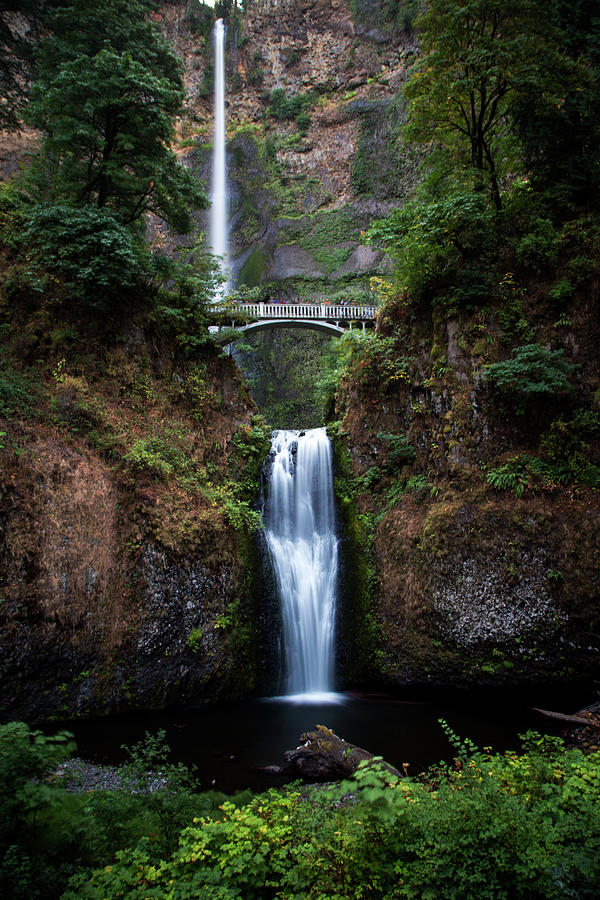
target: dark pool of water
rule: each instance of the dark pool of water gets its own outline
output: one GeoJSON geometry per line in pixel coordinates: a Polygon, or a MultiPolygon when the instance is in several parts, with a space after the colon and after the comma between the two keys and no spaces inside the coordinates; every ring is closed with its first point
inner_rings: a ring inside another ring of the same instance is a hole
{"type": "Polygon", "coordinates": [[[195,767],[200,788],[230,792],[246,788],[261,790],[285,782],[285,778],[259,772],[260,766],[281,764],[283,751],[297,746],[301,733],[321,724],[333,729],[339,736],[384,758],[394,765],[410,764],[409,772],[414,775],[441,759],[452,760],[454,753],[437,720],[444,718],[456,734],[469,738],[481,747],[490,746],[498,750],[519,749],[518,735],[530,729],[558,734],[557,725],[532,711],[531,705],[574,712],[573,700],[540,695],[535,699],[494,694],[439,698],[393,697],[345,694],[338,704],[292,704],[280,699],[254,700],[230,705],[189,707],[162,712],[129,713],[118,717],[61,723],[75,734],[79,755],[91,761],[113,763],[123,759],[122,744],[130,745],[142,739],[145,733],[164,729],[174,759],[195,767]]]}

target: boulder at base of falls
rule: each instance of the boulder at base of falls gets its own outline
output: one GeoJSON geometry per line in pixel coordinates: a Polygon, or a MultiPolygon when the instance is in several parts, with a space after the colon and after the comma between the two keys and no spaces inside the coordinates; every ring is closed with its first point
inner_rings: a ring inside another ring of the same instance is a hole
{"type": "MultiPolygon", "coordinates": [[[[375,759],[373,754],[338,737],[333,731],[322,725],[317,725],[315,730],[301,735],[300,746],[293,750],[285,751],[283,755],[286,762],[285,775],[298,776],[310,781],[334,781],[352,776],[362,761],[375,759]]],[[[401,773],[386,762],[381,763],[390,775],[400,776],[401,773]]]]}

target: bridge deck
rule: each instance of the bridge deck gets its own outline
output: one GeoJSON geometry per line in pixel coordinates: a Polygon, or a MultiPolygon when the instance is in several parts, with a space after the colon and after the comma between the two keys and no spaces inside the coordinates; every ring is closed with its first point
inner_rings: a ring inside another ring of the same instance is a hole
{"type": "Polygon", "coordinates": [[[376,306],[364,306],[320,304],[261,303],[256,304],[246,303],[237,303],[235,308],[257,319],[305,319],[338,322],[356,321],[360,322],[371,321],[375,318],[376,306]]]}

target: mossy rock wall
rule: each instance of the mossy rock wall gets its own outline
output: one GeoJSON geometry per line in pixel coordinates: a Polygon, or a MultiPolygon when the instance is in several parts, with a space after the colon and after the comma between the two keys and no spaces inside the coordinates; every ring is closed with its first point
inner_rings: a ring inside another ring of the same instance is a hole
{"type": "Polygon", "coordinates": [[[135,708],[162,707],[195,699],[207,701],[245,696],[256,688],[258,625],[260,610],[259,564],[254,538],[244,525],[245,507],[235,499],[242,478],[247,492],[255,478],[254,499],[258,494],[258,471],[268,444],[232,362],[208,349],[202,362],[174,361],[172,351],[133,328],[126,339],[104,350],[82,342],[54,376],[38,361],[36,407],[1,419],[0,548],[0,700],[5,715],[32,720],[116,712],[135,708]]]}
{"type": "MultiPolygon", "coordinates": [[[[565,483],[528,472],[519,490],[495,488],[488,473],[515,460],[543,455],[543,438],[559,416],[559,433],[567,433],[575,409],[587,410],[593,421],[598,412],[598,363],[593,341],[584,336],[594,334],[598,294],[591,293],[573,305],[572,333],[563,337],[565,347],[575,348],[578,376],[572,393],[538,400],[528,415],[496,393],[483,376],[484,363],[504,354],[501,335],[490,310],[445,320],[437,311],[430,317],[394,320],[395,344],[383,340],[344,381],[336,402],[340,436],[349,454],[358,515],[373,524],[374,616],[380,627],[382,653],[377,677],[387,686],[421,684],[466,686],[505,685],[597,678],[600,667],[599,617],[600,613],[600,496],[596,487],[575,475],[565,483]]],[[[583,442],[580,450],[594,473],[600,464],[600,428],[583,442]]],[[[551,339],[551,327],[538,325],[541,336],[551,339]]],[[[539,323],[545,310],[541,301],[535,308],[539,323]]],[[[390,330],[392,311],[379,328],[390,330]]]]}

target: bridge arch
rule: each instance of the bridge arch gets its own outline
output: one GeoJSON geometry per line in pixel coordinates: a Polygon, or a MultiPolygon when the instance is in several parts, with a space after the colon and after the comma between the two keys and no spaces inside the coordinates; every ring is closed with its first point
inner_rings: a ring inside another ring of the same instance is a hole
{"type": "Polygon", "coordinates": [[[336,337],[344,333],[347,329],[333,323],[321,320],[295,319],[286,319],[276,318],[256,321],[243,326],[237,326],[241,334],[247,334],[274,328],[300,328],[324,332],[336,337]]]}

